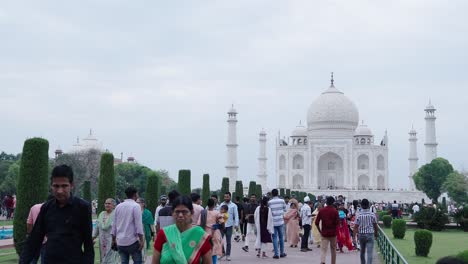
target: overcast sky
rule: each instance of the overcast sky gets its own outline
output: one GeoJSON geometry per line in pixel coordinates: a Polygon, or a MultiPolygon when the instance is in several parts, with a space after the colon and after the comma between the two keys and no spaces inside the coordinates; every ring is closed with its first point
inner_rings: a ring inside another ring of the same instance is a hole
{"type": "Polygon", "coordinates": [[[68,151],[77,136],[85,137],[91,127],[106,148],[117,154],[134,155],[140,163],[155,169],[166,169],[175,180],[179,169],[192,169],[192,187],[201,186],[202,173],[210,173],[212,189],[218,188],[225,173],[227,129],[227,111],[233,102],[238,111],[239,177],[245,184],[257,175],[258,133],[263,127],[267,132],[268,173],[270,185],[275,185],[275,137],[280,129],[282,135],[289,135],[301,119],[305,122],[308,107],[329,85],[330,72],[335,72],[335,85],[357,104],[360,116],[372,130],[378,143],[387,128],[389,136],[389,174],[391,188],[408,187],[408,132],[413,124],[418,133],[418,150],[421,164],[424,160],[424,109],[430,98],[437,109],[437,136],[439,156],[447,158],[457,169],[468,168],[468,150],[465,138],[468,130],[468,120],[465,114],[468,97],[468,34],[467,1],[344,1],[108,1],[7,1],[0,6],[0,112],[1,136],[0,151],[19,153],[26,138],[40,136],[50,140],[50,156],[58,146],[68,151]]]}

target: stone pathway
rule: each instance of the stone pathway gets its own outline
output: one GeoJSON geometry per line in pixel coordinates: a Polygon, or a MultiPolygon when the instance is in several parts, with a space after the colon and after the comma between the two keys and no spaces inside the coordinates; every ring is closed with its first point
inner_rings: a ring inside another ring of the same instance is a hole
{"type": "MultiPolygon", "coordinates": [[[[315,247],[314,247],[312,252],[301,252],[296,248],[289,248],[289,245],[285,242],[287,257],[276,260],[278,259],[273,259],[272,244],[271,249],[267,254],[270,258],[264,259],[256,257],[256,253],[252,250],[247,253],[242,250],[243,243],[239,242],[240,243],[233,242],[232,245],[231,261],[220,260],[219,263],[240,263],[244,264],[257,263],[295,263],[293,264],[302,263],[312,263],[310,264],[320,263],[320,249],[315,247]]],[[[350,264],[360,264],[360,260],[359,251],[354,251],[350,252],[344,249],[344,253],[337,252],[337,263],[350,264]]],[[[374,254],[373,263],[376,264],[381,263],[374,249],[374,254]]],[[[330,263],[330,252],[327,258],[327,263],[330,263]]],[[[149,257],[146,262],[146,264],[151,263],[151,258],[149,257]]]]}

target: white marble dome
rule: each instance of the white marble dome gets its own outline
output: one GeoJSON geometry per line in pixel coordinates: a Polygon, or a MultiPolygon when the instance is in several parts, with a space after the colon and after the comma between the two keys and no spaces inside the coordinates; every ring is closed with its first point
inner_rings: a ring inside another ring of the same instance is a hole
{"type": "Polygon", "coordinates": [[[373,134],[369,127],[363,123],[359,125],[355,131],[355,136],[373,136],[373,134]]]}
{"type": "Polygon", "coordinates": [[[292,131],[292,136],[297,137],[306,137],[307,135],[307,128],[300,124],[292,131]]]}
{"type": "Polygon", "coordinates": [[[309,130],[338,129],[348,129],[353,131],[357,128],[359,121],[359,114],[356,105],[332,84],[329,88],[318,97],[311,105],[308,111],[307,122],[309,130]]]}

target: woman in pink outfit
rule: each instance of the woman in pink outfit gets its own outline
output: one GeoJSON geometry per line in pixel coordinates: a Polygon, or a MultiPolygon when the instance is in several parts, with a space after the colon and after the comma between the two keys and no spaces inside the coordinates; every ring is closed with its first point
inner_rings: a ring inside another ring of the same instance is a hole
{"type": "Polygon", "coordinates": [[[214,210],[215,205],[215,201],[213,199],[209,199],[207,203],[207,209],[201,212],[198,222],[198,226],[199,225],[206,230],[204,231],[211,236],[213,245],[212,246],[212,262],[213,264],[217,263],[217,258],[222,256],[222,242],[220,226],[224,223],[224,219],[223,214],[216,210],[214,210]]]}
{"type": "Polygon", "coordinates": [[[300,238],[299,235],[299,217],[298,206],[298,202],[296,199],[292,199],[288,202],[290,202],[290,208],[288,211],[284,216],[285,223],[287,224],[287,240],[290,244],[290,247],[297,247],[300,238]]]}

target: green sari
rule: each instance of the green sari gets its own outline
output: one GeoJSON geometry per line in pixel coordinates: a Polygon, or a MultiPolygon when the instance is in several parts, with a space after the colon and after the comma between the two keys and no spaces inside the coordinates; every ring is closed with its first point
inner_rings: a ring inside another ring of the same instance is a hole
{"type": "Polygon", "coordinates": [[[201,227],[195,226],[181,233],[175,224],[163,228],[163,230],[167,240],[167,242],[163,244],[160,263],[165,264],[173,263],[176,264],[197,264],[201,263],[201,249],[210,237],[201,227]]]}
{"type": "Polygon", "coordinates": [[[151,213],[148,209],[144,209],[142,217],[142,220],[144,229],[146,245],[146,249],[148,249],[150,248],[151,236],[151,225],[155,224],[154,223],[154,219],[151,213]]]}

